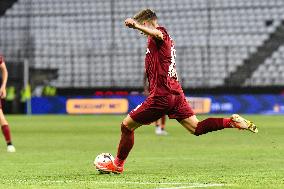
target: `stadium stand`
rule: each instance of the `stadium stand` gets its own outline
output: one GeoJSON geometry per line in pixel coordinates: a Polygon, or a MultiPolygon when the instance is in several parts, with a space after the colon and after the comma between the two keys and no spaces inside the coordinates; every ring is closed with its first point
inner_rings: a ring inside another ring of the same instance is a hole
{"type": "Polygon", "coordinates": [[[177,67],[183,87],[212,87],[233,84],[250,86],[259,85],[284,85],[284,55],[283,45],[276,49],[253,69],[249,71],[245,80],[233,77],[233,73],[237,73],[239,67],[248,66],[247,60],[256,54],[260,48],[276,31],[284,19],[284,0],[278,0],[165,0],[148,1],[130,0],[119,1],[111,0],[87,0],[83,1],[73,0],[18,0],[0,19],[0,52],[5,54],[7,61],[22,61],[26,58],[34,69],[58,69],[58,78],[51,83],[59,87],[142,87],[143,81],[145,46],[146,41],[137,32],[133,32],[124,27],[123,20],[142,8],[150,7],[157,11],[161,25],[165,25],[176,42],[177,56],[177,67]]]}
{"type": "Polygon", "coordinates": [[[266,59],[265,63],[259,66],[257,70],[253,72],[252,77],[246,80],[246,85],[269,86],[272,82],[276,85],[283,85],[284,81],[284,61],[283,63],[284,57],[284,46],[281,46],[278,51],[275,51],[271,57],[272,58],[266,59]]]}
{"type": "Polygon", "coordinates": [[[3,0],[1,1],[0,2],[0,16],[5,14],[6,10],[10,8],[17,0],[3,0]]]}
{"type": "Polygon", "coordinates": [[[225,84],[230,84],[236,86],[238,86],[236,84],[240,83],[244,83],[259,66],[263,64],[264,61],[272,55],[274,51],[278,51],[277,50],[280,46],[284,44],[284,24],[280,24],[276,29],[275,32],[271,33],[268,39],[265,40],[262,45],[258,47],[256,52],[252,53],[249,58],[245,59],[242,65],[239,65],[235,71],[229,74],[229,75],[225,80],[225,84]]]}

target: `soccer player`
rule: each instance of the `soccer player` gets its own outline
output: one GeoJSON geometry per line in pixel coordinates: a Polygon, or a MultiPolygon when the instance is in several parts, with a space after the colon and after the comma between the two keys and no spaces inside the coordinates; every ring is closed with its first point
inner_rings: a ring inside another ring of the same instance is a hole
{"type": "Polygon", "coordinates": [[[96,168],[104,172],[122,173],[123,171],[125,161],[134,144],[134,131],[139,127],[151,123],[166,114],[171,119],[175,119],[186,129],[192,134],[197,136],[226,128],[236,128],[244,130],[248,130],[257,133],[258,131],[255,125],[249,121],[234,113],[230,118],[209,118],[202,121],[199,121],[192,110],[187,101],[178,80],[178,76],[175,68],[176,62],[175,63],[176,52],[173,39],[171,38],[166,29],[158,24],[158,19],[154,11],[146,9],[141,11],[132,18],[127,18],[125,21],[125,25],[130,28],[140,31],[147,36],[148,44],[145,60],[145,67],[149,83],[149,95],[147,99],[128,114],[121,124],[121,138],[119,144],[116,158],[113,162],[99,163],[96,168]]]}
{"type": "Polygon", "coordinates": [[[161,118],[155,121],[155,126],[156,126],[155,130],[155,134],[157,135],[164,136],[168,135],[168,133],[165,129],[166,115],[163,115],[161,118]]]}
{"type": "MultiPolygon", "coordinates": [[[[165,129],[166,117],[166,115],[163,115],[161,118],[155,121],[155,126],[156,126],[155,130],[155,134],[158,135],[164,136],[168,135],[168,133],[165,129]]],[[[144,73],[144,95],[147,96],[149,95],[149,87],[147,77],[146,70],[144,73]]]]}
{"type": "MultiPolygon", "coordinates": [[[[7,152],[15,152],[16,150],[12,143],[10,131],[7,120],[6,120],[4,115],[3,112],[1,102],[0,103],[0,121],[2,132],[6,141],[7,145],[7,152]]],[[[4,99],[6,96],[6,86],[8,77],[8,73],[4,60],[3,56],[0,55],[0,68],[2,76],[2,82],[0,90],[0,95],[1,99],[4,99]]]]}

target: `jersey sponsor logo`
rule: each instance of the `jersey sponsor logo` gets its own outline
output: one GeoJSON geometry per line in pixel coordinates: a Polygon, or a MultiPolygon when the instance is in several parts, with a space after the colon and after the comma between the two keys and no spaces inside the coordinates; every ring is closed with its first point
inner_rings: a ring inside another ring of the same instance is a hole
{"type": "Polygon", "coordinates": [[[169,67],[168,74],[169,77],[174,78],[177,80],[178,80],[178,77],[177,72],[175,66],[176,68],[176,60],[175,62],[176,56],[176,51],[174,45],[172,45],[171,50],[171,63],[169,67]]]}
{"type": "Polygon", "coordinates": [[[150,51],[148,47],[146,50],[146,54],[150,53],[150,51]]]}

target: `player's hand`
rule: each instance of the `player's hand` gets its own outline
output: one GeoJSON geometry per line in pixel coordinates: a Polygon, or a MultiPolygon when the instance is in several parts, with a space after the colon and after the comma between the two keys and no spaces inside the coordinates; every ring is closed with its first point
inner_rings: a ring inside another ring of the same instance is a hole
{"type": "Polygon", "coordinates": [[[0,90],[0,95],[1,99],[4,99],[6,96],[6,88],[5,87],[1,87],[0,90]]]}
{"type": "Polygon", "coordinates": [[[137,25],[137,23],[134,19],[130,18],[128,18],[125,20],[125,24],[127,27],[135,29],[137,25]]]}

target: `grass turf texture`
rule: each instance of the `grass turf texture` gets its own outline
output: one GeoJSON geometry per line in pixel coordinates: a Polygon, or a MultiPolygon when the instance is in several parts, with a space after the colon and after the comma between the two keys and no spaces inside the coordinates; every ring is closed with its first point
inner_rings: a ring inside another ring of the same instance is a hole
{"type": "MultiPolygon", "coordinates": [[[[135,138],[135,145],[126,163],[125,172],[121,175],[102,175],[95,171],[92,162],[100,152],[111,152],[115,157],[117,144],[120,137],[120,122],[124,116],[35,116],[31,117],[21,116],[7,116],[10,123],[13,137],[17,152],[13,154],[7,153],[3,141],[0,152],[0,188],[109,188],[187,188],[200,187],[204,184],[224,184],[224,186],[217,186],[203,185],[212,188],[284,188],[284,116],[255,116],[245,116],[255,122],[259,128],[258,134],[232,129],[227,129],[202,136],[196,137],[190,134],[174,120],[167,121],[167,129],[169,133],[168,137],[155,136],[153,126],[144,126],[136,131],[135,138]]],[[[206,116],[199,116],[200,120],[206,116]]]]}

